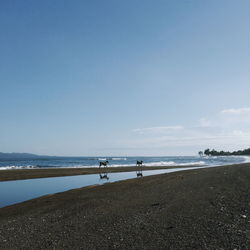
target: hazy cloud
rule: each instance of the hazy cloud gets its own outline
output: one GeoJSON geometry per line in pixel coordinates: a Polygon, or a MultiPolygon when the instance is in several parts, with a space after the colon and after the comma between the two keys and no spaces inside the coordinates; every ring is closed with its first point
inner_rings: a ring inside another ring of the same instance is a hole
{"type": "Polygon", "coordinates": [[[245,107],[247,108],[230,109],[222,110],[221,112],[222,114],[237,115],[247,114],[250,115],[250,107],[245,107]]]}
{"type": "Polygon", "coordinates": [[[212,126],[212,122],[209,120],[205,118],[201,118],[199,121],[199,126],[202,127],[211,127],[212,126]]]}
{"type": "Polygon", "coordinates": [[[184,129],[184,128],[185,127],[177,125],[179,126],[162,126],[146,128],[138,128],[133,130],[133,132],[135,132],[141,134],[157,134],[155,133],[160,134],[167,133],[175,131],[178,131],[184,129]]]}
{"type": "Polygon", "coordinates": [[[138,135],[134,135],[132,139],[128,139],[122,142],[134,148],[143,148],[141,147],[155,148],[190,147],[199,149],[203,149],[206,147],[213,147],[220,149],[232,150],[250,146],[250,108],[241,108],[239,109],[229,109],[223,110],[216,114],[208,118],[202,118],[195,122],[193,126],[187,127],[178,125],[174,126],[162,126],[136,129],[132,130],[138,135]]]}

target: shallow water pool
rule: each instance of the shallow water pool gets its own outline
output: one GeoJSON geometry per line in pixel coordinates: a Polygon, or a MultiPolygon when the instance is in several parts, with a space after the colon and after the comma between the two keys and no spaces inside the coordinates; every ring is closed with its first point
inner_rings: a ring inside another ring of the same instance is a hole
{"type": "MultiPolygon", "coordinates": [[[[72,189],[84,187],[92,185],[108,183],[124,180],[128,179],[137,178],[138,172],[104,173],[99,174],[83,175],[74,176],[60,177],[54,177],[34,179],[12,181],[8,181],[0,182],[0,207],[4,207],[42,196],[55,193],[62,192],[72,189]]],[[[147,176],[180,171],[187,170],[205,168],[203,167],[191,167],[187,168],[176,168],[172,169],[152,170],[143,171],[142,174],[143,176],[147,176]]]]}

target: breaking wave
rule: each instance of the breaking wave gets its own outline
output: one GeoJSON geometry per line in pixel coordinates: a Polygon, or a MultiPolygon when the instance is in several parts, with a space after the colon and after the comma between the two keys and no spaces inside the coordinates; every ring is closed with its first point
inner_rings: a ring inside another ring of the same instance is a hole
{"type": "Polygon", "coordinates": [[[16,166],[12,165],[14,166],[8,166],[0,167],[0,170],[7,170],[22,169],[39,169],[39,167],[37,166],[16,166]]]}
{"type": "Polygon", "coordinates": [[[244,162],[245,163],[249,163],[250,161],[250,156],[243,156],[244,162]]]}
{"type": "Polygon", "coordinates": [[[164,162],[166,161],[159,161],[161,162],[157,162],[145,163],[145,166],[203,166],[207,164],[203,161],[193,162],[179,163],[172,161],[164,162]]]}
{"type": "Polygon", "coordinates": [[[250,156],[227,156],[205,157],[200,158],[196,156],[192,157],[181,157],[100,157],[95,158],[83,157],[79,158],[73,157],[56,158],[42,159],[18,160],[15,159],[11,160],[0,160],[0,170],[28,169],[55,168],[99,168],[99,161],[109,161],[109,167],[130,167],[135,166],[137,160],[143,160],[143,165],[146,167],[156,167],[189,166],[215,166],[237,164],[250,162],[250,156]]]}
{"type": "Polygon", "coordinates": [[[126,157],[122,158],[116,157],[117,158],[112,158],[112,160],[123,160],[124,161],[128,159],[126,157]]]}

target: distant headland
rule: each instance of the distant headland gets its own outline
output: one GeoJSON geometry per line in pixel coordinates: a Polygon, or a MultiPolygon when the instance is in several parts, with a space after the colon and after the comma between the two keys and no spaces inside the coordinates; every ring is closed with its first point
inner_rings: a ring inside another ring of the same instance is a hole
{"type": "Polygon", "coordinates": [[[47,157],[49,156],[44,156],[28,153],[4,153],[0,152],[0,159],[14,159],[27,158],[31,159],[29,158],[36,158],[47,157]]]}

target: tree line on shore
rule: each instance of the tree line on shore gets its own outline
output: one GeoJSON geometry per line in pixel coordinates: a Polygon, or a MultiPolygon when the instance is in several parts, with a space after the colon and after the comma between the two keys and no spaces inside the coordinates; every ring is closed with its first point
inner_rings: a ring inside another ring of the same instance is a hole
{"type": "Polygon", "coordinates": [[[204,155],[209,156],[222,156],[239,155],[250,155],[250,148],[247,148],[247,149],[230,152],[228,151],[217,151],[214,149],[211,150],[209,149],[204,150],[204,151],[205,152],[201,151],[199,153],[200,156],[204,155]]]}

